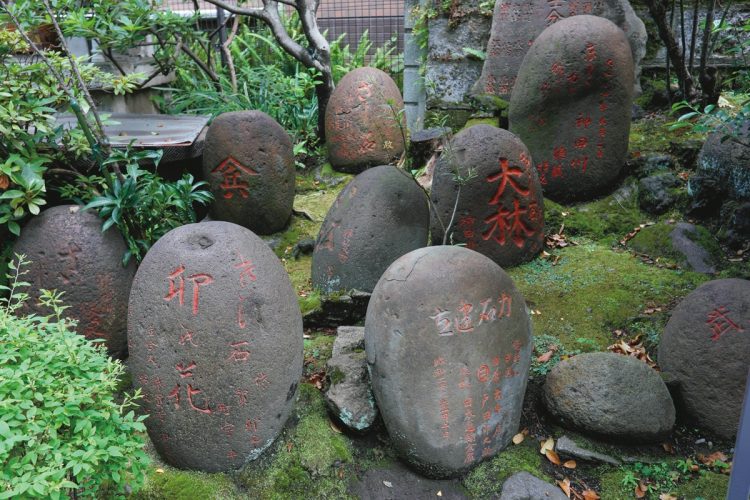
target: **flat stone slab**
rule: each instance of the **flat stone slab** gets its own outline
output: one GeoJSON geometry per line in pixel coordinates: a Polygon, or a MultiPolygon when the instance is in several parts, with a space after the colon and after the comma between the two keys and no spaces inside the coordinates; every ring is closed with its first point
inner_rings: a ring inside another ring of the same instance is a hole
{"type": "Polygon", "coordinates": [[[578,445],[571,439],[566,436],[561,436],[556,442],[555,449],[560,455],[567,456],[587,461],[604,463],[616,466],[620,466],[621,462],[615,458],[605,454],[586,449],[578,445]]]}
{"type": "Polygon", "coordinates": [[[519,472],[511,476],[504,482],[500,500],[566,500],[568,497],[556,486],[540,479],[533,475],[527,472],[519,472]]]}
{"type": "Polygon", "coordinates": [[[361,500],[392,500],[435,499],[464,500],[468,498],[463,491],[458,481],[426,479],[403,466],[397,464],[389,468],[368,470],[350,489],[351,493],[361,500]]]}

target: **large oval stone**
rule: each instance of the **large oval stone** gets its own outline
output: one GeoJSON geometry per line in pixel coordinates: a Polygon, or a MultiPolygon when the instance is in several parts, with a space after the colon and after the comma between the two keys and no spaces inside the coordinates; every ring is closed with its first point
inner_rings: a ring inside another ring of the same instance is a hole
{"type": "Polygon", "coordinates": [[[262,112],[254,110],[224,113],[216,117],[210,126],[206,135],[203,157],[203,174],[215,198],[210,210],[211,219],[226,221],[241,225],[259,234],[271,234],[284,228],[291,216],[295,191],[295,173],[293,147],[289,135],[274,119],[262,112]]]}
{"type": "Polygon", "coordinates": [[[135,278],[130,298],[128,329],[131,353],[129,362],[136,387],[143,390],[147,430],[159,453],[167,462],[176,467],[214,472],[237,468],[259,456],[275,439],[289,416],[302,372],[302,320],[295,294],[284,268],[266,244],[252,232],[240,226],[224,222],[206,222],[178,227],[158,240],[145,257],[135,278]]]}
{"type": "Polygon", "coordinates": [[[365,325],[366,354],[371,373],[373,391],[386,426],[394,445],[404,459],[426,475],[440,477],[457,475],[503,449],[518,430],[531,355],[531,329],[524,299],[507,274],[490,259],[476,252],[457,246],[440,246],[419,249],[402,256],[388,268],[376,286],[369,304],[365,325]]]}
{"type": "Polygon", "coordinates": [[[325,121],[326,139],[330,162],[334,169],[345,172],[358,173],[367,168],[390,163],[401,156],[404,150],[404,138],[403,99],[394,81],[383,71],[370,67],[356,69],[346,74],[338,84],[331,96],[326,108],[325,121]]]}
{"type": "Polygon", "coordinates": [[[560,362],[548,373],[544,387],[544,400],[549,411],[567,426],[601,437],[626,441],[654,441],[662,438],[670,433],[675,421],[675,408],[668,390],[658,373],[643,362],[637,359],[613,353],[598,352],[578,355],[560,362]]]}
{"type": "Polygon", "coordinates": [[[475,125],[458,133],[444,151],[435,169],[431,194],[434,209],[431,213],[431,237],[434,244],[442,244],[446,226],[449,243],[460,243],[489,257],[502,267],[512,266],[532,259],[542,248],[544,240],[544,207],[541,187],[528,150],[518,137],[508,131],[487,125],[475,125]]]}
{"type": "Polygon", "coordinates": [[[581,15],[559,21],[548,28],[536,39],[523,60],[511,98],[509,113],[510,130],[518,135],[531,152],[545,195],[557,201],[591,199],[613,185],[622,170],[627,152],[633,91],[633,61],[627,39],[621,29],[606,19],[587,15],[581,15]]]}
{"type": "Polygon", "coordinates": [[[429,218],[429,211],[426,196],[409,174],[394,166],[378,166],[359,174],[342,190],[327,215],[316,240],[312,261],[312,282],[316,288],[326,293],[355,289],[370,293],[387,267],[396,259],[413,250],[427,245],[429,218]]]}
{"type": "Polygon", "coordinates": [[[684,408],[688,421],[706,429],[725,439],[733,439],[737,432],[741,413],[750,357],[750,281],[741,279],[723,279],[706,282],[691,293],[676,306],[666,327],[659,346],[658,361],[663,371],[678,380],[679,408],[684,408]]]}
{"type": "Polygon", "coordinates": [[[647,33],[644,23],[636,15],[628,0],[601,0],[565,1],[553,2],[545,0],[497,0],[494,7],[491,31],[486,52],[487,56],[482,70],[482,74],[472,90],[476,95],[489,94],[506,99],[510,97],[522,60],[535,39],[548,27],[565,18],[588,14],[608,19],[620,27],[627,36],[634,63],[634,91],[640,93],[640,62],[646,52],[647,33]]]}
{"type": "Polygon", "coordinates": [[[102,220],[92,211],[83,211],[77,205],[64,205],[50,208],[30,220],[24,228],[13,249],[14,253],[23,254],[32,262],[24,279],[30,283],[28,291],[30,298],[26,303],[27,312],[35,312],[42,315],[52,314],[51,310],[38,304],[40,289],[63,291],[63,305],[68,306],[64,314],[79,321],[76,330],[87,338],[104,340],[109,354],[114,357],[123,358],[127,353],[126,316],[130,289],[135,273],[135,265],[132,261],[127,267],[123,267],[122,260],[127,249],[125,241],[114,227],[102,233],[102,220]]]}

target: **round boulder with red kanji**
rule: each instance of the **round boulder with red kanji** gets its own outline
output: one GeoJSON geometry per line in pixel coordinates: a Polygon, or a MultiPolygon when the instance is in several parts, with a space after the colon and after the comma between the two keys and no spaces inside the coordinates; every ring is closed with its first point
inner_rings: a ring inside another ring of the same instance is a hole
{"type": "Polygon", "coordinates": [[[429,220],[429,210],[426,196],[410,174],[394,166],[378,166],[359,174],[342,190],[327,215],[318,235],[312,258],[312,284],[325,293],[353,290],[371,292],[383,272],[394,260],[413,250],[427,245],[429,220]]]}
{"type": "Polygon", "coordinates": [[[395,82],[383,71],[370,67],[362,67],[354,70],[346,74],[337,85],[326,107],[325,122],[325,131],[330,163],[334,169],[344,172],[357,173],[374,166],[389,164],[399,158],[404,151],[404,139],[405,121],[403,115],[403,99],[395,82]]]}
{"type": "Polygon", "coordinates": [[[545,196],[557,201],[590,199],[613,187],[624,166],[628,145],[633,95],[633,59],[627,38],[619,27],[607,19],[588,15],[579,15],[558,21],[542,32],[525,55],[510,99],[509,118],[510,130],[519,136],[531,153],[545,196]]]}
{"type": "Polygon", "coordinates": [[[111,357],[125,358],[127,352],[126,327],[126,315],[131,284],[136,271],[133,260],[125,267],[122,263],[128,247],[117,229],[112,228],[102,232],[102,219],[93,211],[82,211],[78,205],[64,205],[50,208],[30,220],[13,247],[14,254],[24,254],[31,263],[22,279],[30,283],[28,291],[30,298],[24,305],[26,311],[44,315],[53,314],[52,310],[38,303],[41,289],[54,290],[64,293],[62,297],[63,305],[67,307],[64,314],[79,321],[76,331],[93,340],[103,340],[111,357]]]}
{"type": "Polygon", "coordinates": [[[203,157],[203,173],[215,198],[210,210],[211,219],[231,222],[241,225],[259,234],[271,234],[284,228],[291,217],[295,191],[295,173],[293,147],[290,137],[274,119],[262,112],[254,110],[224,113],[216,117],[210,126],[206,135],[203,157]]]}
{"type": "Polygon", "coordinates": [[[685,420],[692,425],[697,425],[724,439],[733,439],[737,434],[744,396],[750,358],[750,281],[741,279],[721,279],[707,282],[700,286],[676,306],[662,336],[658,353],[658,362],[663,371],[678,382],[678,410],[683,410],[685,420]]]}
{"type": "Polygon", "coordinates": [[[447,229],[448,236],[444,241],[449,244],[462,244],[489,257],[502,267],[512,266],[533,259],[542,248],[544,240],[544,209],[542,191],[529,151],[517,136],[505,130],[488,125],[475,125],[458,133],[444,150],[435,170],[431,194],[434,209],[431,214],[431,235],[433,244],[442,244],[447,229]]]}
{"type": "Polygon", "coordinates": [[[531,326],[523,297],[507,274],[486,256],[460,246],[436,246],[415,250],[396,260],[384,273],[374,290],[368,307],[365,325],[365,348],[374,394],[384,422],[395,447],[403,459],[428,477],[447,477],[460,475],[481,461],[493,456],[506,447],[518,431],[531,356],[531,326]]]}
{"type": "Polygon", "coordinates": [[[231,223],[214,221],[182,226],[167,233],[148,252],[137,272],[130,296],[128,319],[129,362],[135,386],[143,391],[143,410],[151,416],[145,422],[152,441],[164,460],[176,467],[213,472],[235,469],[256,458],[276,439],[291,412],[302,371],[303,332],[301,316],[295,293],[283,266],[264,241],[247,229],[231,223]]]}

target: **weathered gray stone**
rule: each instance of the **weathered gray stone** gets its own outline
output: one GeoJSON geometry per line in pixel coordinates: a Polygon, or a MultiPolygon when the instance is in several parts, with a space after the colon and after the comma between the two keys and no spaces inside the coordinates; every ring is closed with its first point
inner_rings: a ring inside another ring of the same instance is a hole
{"type": "Polygon", "coordinates": [[[215,118],[207,132],[203,157],[203,173],[215,198],[210,210],[211,218],[241,225],[259,234],[271,234],[280,230],[286,225],[291,215],[295,190],[295,173],[293,149],[290,137],[274,119],[259,110],[224,113],[215,118]]]}
{"type": "Polygon", "coordinates": [[[334,169],[345,172],[357,173],[374,166],[388,164],[401,156],[405,147],[402,129],[405,125],[400,113],[403,108],[403,100],[396,84],[386,73],[375,68],[363,67],[347,73],[341,80],[332,94],[326,108],[325,127],[329,158],[334,169]]]}
{"type": "Polygon", "coordinates": [[[312,261],[312,283],[318,289],[326,293],[356,289],[365,292],[371,292],[384,270],[397,258],[412,250],[426,245],[429,222],[429,209],[425,195],[409,174],[394,166],[380,166],[368,170],[359,175],[344,188],[329,211],[318,235],[312,261]]]}
{"type": "Polygon", "coordinates": [[[624,32],[605,18],[581,15],[559,21],[548,28],[536,39],[524,58],[511,99],[509,113],[510,130],[519,136],[528,148],[535,163],[545,195],[555,200],[591,199],[612,186],[624,166],[628,145],[632,96],[632,58],[624,32]]]}
{"type": "Polygon", "coordinates": [[[615,466],[620,466],[621,462],[615,458],[605,454],[586,449],[578,445],[571,439],[566,436],[561,436],[556,442],[555,449],[558,454],[564,457],[569,457],[592,462],[599,462],[609,464],[615,466]]]}
{"type": "Polygon", "coordinates": [[[698,156],[698,167],[696,172],[689,182],[690,194],[697,199],[714,194],[709,189],[705,189],[703,183],[719,186],[722,202],[728,199],[739,201],[750,201],[750,148],[746,146],[750,139],[750,119],[736,127],[726,127],[718,130],[709,135],[698,156]]]}
{"type": "Polygon", "coordinates": [[[546,482],[527,472],[518,472],[509,477],[503,484],[500,500],[564,500],[568,498],[558,487],[546,482]]]}
{"type": "Polygon", "coordinates": [[[460,243],[487,256],[502,267],[509,267],[532,259],[541,251],[544,241],[544,207],[541,187],[528,150],[516,136],[505,130],[488,125],[475,125],[458,133],[445,149],[436,167],[432,185],[431,198],[434,208],[431,212],[431,235],[433,244],[440,244],[447,229],[450,244],[460,243]]]}
{"type": "Polygon", "coordinates": [[[679,402],[686,413],[687,421],[726,439],[732,439],[736,434],[742,406],[750,356],[750,343],[747,336],[750,332],[750,281],[739,279],[722,279],[704,283],[677,305],[666,327],[659,346],[658,361],[661,368],[679,381],[679,402]]]}
{"type": "Polygon", "coordinates": [[[619,440],[647,442],[657,440],[670,433],[675,421],[675,408],[666,386],[657,372],[641,361],[634,358],[612,353],[597,352],[578,355],[561,362],[553,368],[547,376],[544,387],[544,400],[549,411],[565,425],[596,436],[619,440]]]}
{"type": "Polygon", "coordinates": [[[121,263],[128,246],[114,227],[102,233],[102,220],[92,211],[81,211],[78,205],[64,205],[50,208],[30,220],[14,245],[13,253],[24,254],[32,263],[23,279],[31,284],[28,290],[30,298],[25,304],[26,312],[35,312],[42,315],[52,314],[51,310],[38,304],[40,289],[55,290],[64,293],[62,300],[66,307],[65,315],[80,321],[76,330],[87,338],[104,340],[109,354],[114,357],[124,358],[127,352],[126,319],[128,298],[132,281],[135,274],[135,265],[132,261],[126,268],[121,263]]]}
{"type": "Polygon", "coordinates": [[[563,19],[586,14],[609,19],[626,33],[635,66],[633,70],[634,92],[640,94],[640,62],[646,51],[647,34],[644,24],[637,16],[627,0],[562,1],[553,2],[538,0],[499,0],[495,3],[490,37],[486,51],[487,55],[480,79],[475,84],[472,93],[478,96],[485,94],[495,95],[504,99],[509,99],[523,59],[533,42],[548,27],[563,19]]]}
{"type": "MultiPolygon", "coordinates": [[[[674,250],[684,256],[684,262],[691,269],[696,272],[706,274],[716,274],[716,268],[713,263],[714,259],[710,252],[697,241],[699,237],[699,227],[689,223],[681,222],[676,224],[675,228],[669,235],[672,246],[674,250]]],[[[700,228],[704,234],[709,234],[704,228],[700,228]]]]}
{"type": "Polygon", "coordinates": [[[227,222],[208,222],[183,226],[166,233],[148,252],[135,277],[129,303],[128,328],[131,355],[129,361],[135,384],[145,395],[142,407],[150,416],[146,421],[148,432],[159,454],[172,466],[214,472],[238,468],[259,456],[274,440],[284,425],[292,409],[302,369],[302,321],[295,293],[284,268],[266,244],[249,230],[227,222]]]}
{"type": "Polygon", "coordinates": [[[462,247],[440,246],[415,250],[395,261],[382,276],[375,289],[369,305],[365,325],[366,352],[376,401],[395,448],[406,461],[426,475],[432,477],[456,476],[503,449],[518,430],[531,353],[530,324],[523,298],[507,274],[487,257],[462,247]]]}
{"type": "Polygon", "coordinates": [[[425,478],[415,473],[404,466],[397,463],[387,469],[371,469],[366,471],[361,479],[351,486],[351,493],[360,500],[422,500],[439,498],[443,500],[462,500],[467,499],[458,480],[433,480],[425,478]]]}
{"type": "Polygon", "coordinates": [[[332,352],[332,356],[336,356],[359,351],[364,351],[365,346],[364,333],[364,327],[352,326],[339,326],[337,329],[336,338],[333,345],[332,352]]]}
{"type": "Polygon", "coordinates": [[[641,208],[646,212],[657,215],[664,213],[678,201],[678,197],[674,190],[682,184],[679,180],[672,172],[663,172],[644,178],[639,181],[639,203],[641,208]]]}

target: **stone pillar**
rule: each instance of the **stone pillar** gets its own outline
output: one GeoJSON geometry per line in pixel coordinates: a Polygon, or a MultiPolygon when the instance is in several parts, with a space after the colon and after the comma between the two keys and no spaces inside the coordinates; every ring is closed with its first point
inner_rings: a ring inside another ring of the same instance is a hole
{"type": "Polygon", "coordinates": [[[424,122],[426,106],[426,94],[423,77],[420,73],[420,61],[426,56],[426,50],[420,48],[416,39],[412,33],[416,19],[412,12],[415,7],[426,4],[426,0],[405,0],[404,17],[404,63],[403,92],[405,111],[408,130],[413,131],[424,129],[424,122]]]}

